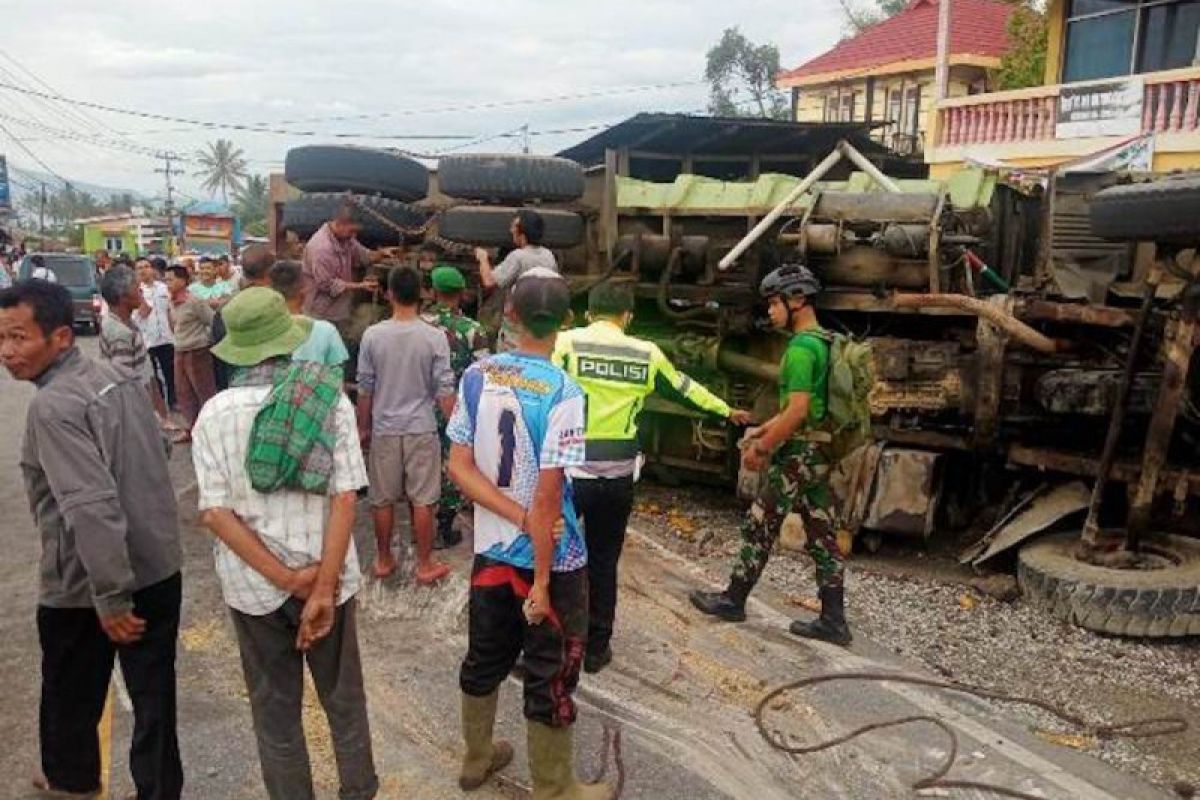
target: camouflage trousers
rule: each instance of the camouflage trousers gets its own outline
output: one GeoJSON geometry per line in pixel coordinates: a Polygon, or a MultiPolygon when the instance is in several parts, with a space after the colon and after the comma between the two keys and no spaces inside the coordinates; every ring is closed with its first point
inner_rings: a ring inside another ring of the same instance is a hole
{"type": "Polygon", "coordinates": [[[447,421],[443,419],[440,409],[437,414],[438,418],[438,429],[442,452],[442,485],[438,511],[439,517],[453,518],[465,505],[464,499],[457,485],[450,479],[449,470],[449,456],[451,443],[447,435],[447,421]]]}
{"type": "Polygon", "coordinates": [[[763,484],[741,527],[741,544],[730,580],[730,593],[743,602],[758,581],[779,538],[784,521],[789,513],[796,512],[802,519],[806,536],[806,551],[814,561],[818,587],[839,587],[843,585],[844,557],[836,539],[834,502],[828,480],[830,469],[829,461],[817,444],[791,441],[773,455],[763,484]]]}

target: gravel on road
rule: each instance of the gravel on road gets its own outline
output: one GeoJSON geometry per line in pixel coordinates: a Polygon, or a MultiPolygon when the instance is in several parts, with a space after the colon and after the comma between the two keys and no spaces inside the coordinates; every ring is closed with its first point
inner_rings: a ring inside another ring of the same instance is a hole
{"type": "MultiPolygon", "coordinates": [[[[1136,774],[1184,798],[1200,787],[1200,640],[1137,640],[1099,635],[1056,620],[1020,598],[1008,603],[978,591],[958,563],[915,541],[876,555],[855,554],[848,562],[847,615],[855,634],[944,679],[1045,700],[1096,724],[1181,714],[1191,726],[1181,735],[1136,739],[1101,739],[1071,730],[1050,714],[1021,706],[995,704],[997,712],[1019,721],[1049,741],[1086,752],[1126,772],[1136,774]]],[[[726,495],[695,488],[669,488],[643,484],[631,526],[722,574],[735,553],[743,509],[726,495]]],[[[796,607],[796,617],[811,617],[816,591],[811,561],[802,554],[777,547],[764,578],[796,607]]]]}

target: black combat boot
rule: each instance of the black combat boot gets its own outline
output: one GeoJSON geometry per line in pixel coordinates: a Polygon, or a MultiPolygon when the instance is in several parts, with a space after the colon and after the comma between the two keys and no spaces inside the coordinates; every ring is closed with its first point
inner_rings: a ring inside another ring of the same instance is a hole
{"type": "Polygon", "coordinates": [[[696,590],[689,594],[689,599],[693,606],[706,615],[715,616],[723,620],[733,622],[741,622],[746,620],[745,603],[749,591],[741,589],[732,582],[726,590],[719,592],[709,592],[696,590]]]}
{"type": "Polygon", "coordinates": [[[590,674],[595,674],[603,670],[613,660],[613,653],[610,645],[605,645],[602,649],[598,649],[594,651],[590,649],[585,654],[583,665],[584,672],[590,674]]]}
{"type": "Polygon", "coordinates": [[[800,637],[820,640],[845,647],[851,643],[852,636],[844,616],[844,587],[838,587],[820,587],[819,594],[821,605],[821,613],[817,619],[807,623],[796,621],[791,624],[789,629],[792,634],[800,637]]]}
{"type": "Polygon", "coordinates": [[[453,510],[439,508],[437,515],[437,527],[433,547],[436,550],[446,549],[458,545],[462,540],[461,534],[454,529],[453,523],[457,513],[453,510]]]}

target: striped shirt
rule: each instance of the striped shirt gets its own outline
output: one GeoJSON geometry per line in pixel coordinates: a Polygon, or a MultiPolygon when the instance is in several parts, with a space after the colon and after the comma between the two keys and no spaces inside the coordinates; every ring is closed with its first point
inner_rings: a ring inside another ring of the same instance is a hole
{"type": "Polygon", "coordinates": [[[152,369],[141,331],[136,325],[121,319],[111,312],[102,317],[99,338],[99,349],[104,358],[138,376],[144,384],[149,384],[153,379],[152,369]]]}

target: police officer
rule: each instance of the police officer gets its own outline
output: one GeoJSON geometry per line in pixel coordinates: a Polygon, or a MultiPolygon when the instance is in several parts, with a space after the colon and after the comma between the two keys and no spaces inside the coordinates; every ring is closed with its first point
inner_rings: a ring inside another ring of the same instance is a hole
{"type": "MultiPolygon", "coordinates": [[[[459,270],[451,266],[439,264],[430,271],[433,300],[422,314],[422,318],[445,333],[450,347],[451,365],[456,381],[460,381],[467,367],[488,353],[485,331],[480,324],[463,313],[461,307],[466,284],[464,277],[459,270]]],[[[462,538],[453,530],[453,521],[464,503],[461,495],[444,468],[435,547],[439,549],[456,545],[462,538]]],[[[443,466],[448,463],[449,441],[445,432],[447,420],[442,419],[439,411],[439,430],[443,451],[443,466]]]]}
{"type": "Polygon", "coordinates": [[[825,418],[830,354],[828,335],[820,328],[810,299],[820,291],[819,282],[805,266],[785,265],[765,276],[759,293],[767,300],[772,326],[791,335],[780,366],[780,412],[769,421],[746,432],[742,461],[744,468],[758,472],[767,469],[767,477],[741,528],[742,545],[727,588],[722,592],[693,591],[689,600],[702,612],[730,621],[744,621],[746,599],[762,574],[786,516],[793,511],[801,515],[807,539],[806,549],[815,562],[821,607],[820,617],[812,623],[794,622],[789,629],[794,635],[848,645],[852,637],[844,616],[843,557],[835,536],[833,499],[829,483],[830,463],[819,432],[812,429],[825,418]]]}
{"type": "Polygon", "coordinates": [[[584,670],[592,674],[604,668],[612,659],[610,644],[617,601],[617,568],[632,507],[635,465],[638,454],[637,419],[647,395],[667,386],[699,410],[744,426],[751,420],[748,412],[731,410],[727,403],[679,371],[667,359],[657,345],[624,333],[633,318],[634,298],[630,284],[606,282],[594,287],[589,296],[589,326],[559,334],[553,360],[583,387],[587,398],[586,465],[571,471],[576,511],[583,521],[589,560],[589,628],[584,670]]]}

